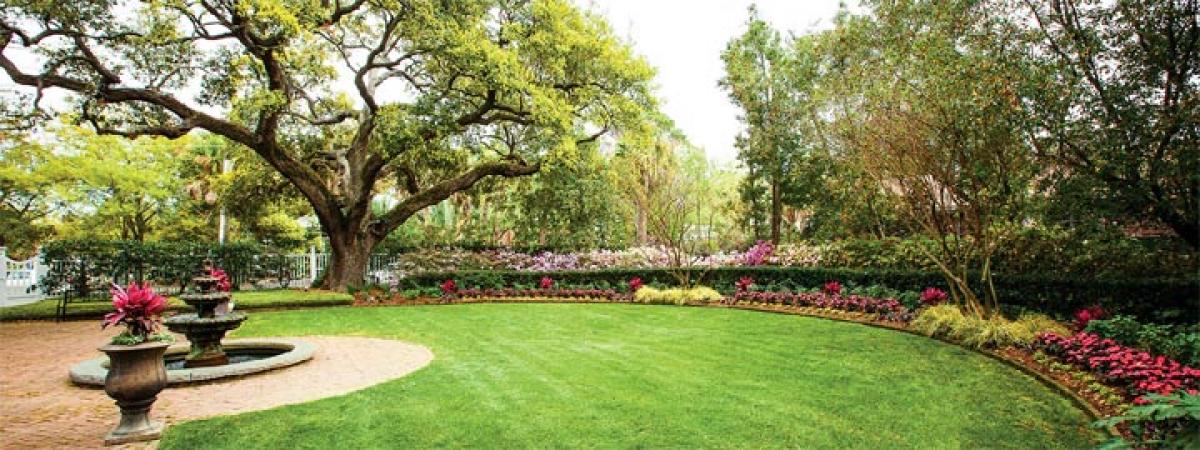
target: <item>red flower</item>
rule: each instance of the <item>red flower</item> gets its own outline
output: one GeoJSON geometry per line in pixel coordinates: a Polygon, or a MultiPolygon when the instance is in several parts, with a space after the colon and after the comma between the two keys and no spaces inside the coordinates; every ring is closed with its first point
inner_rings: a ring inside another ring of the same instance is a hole
{"type": "Polygon", "coordinates": [[[455,281],[452,279],[448,279],[443,282],[440,287],[444,296],[452,296],[457,293],[457,287],[455,281]]]}
{"type": "Polygon", "coordinates": [[[934,287],[929,287],[921,293],[920,300],[922,303],[928,306],[935,306],[944,302],[947,300],[948,296],[946,292],[934,287]]]}
{"type": "Polygon", "coordinates": [[[744,276],[739,279],[735,284],[735,292],[747,292],[753,284],[753,279],[748,276],[744,276]]]}
{"type": "Polygon", "coordinates": [[[1081,330],[1085,328],[1090,321],[1104,319],[1109,316],[1108,312],[1102,307],[1097,304],[1080,310],[1075,313],[1075,325],[1077,330],[1081,330]]]}
{"type": "Polygon", "coordinates": [[[842,285],[837,280],[826,282],[823,287],[823,291],[828,295],[840,295],[842,289],[842,285]]]}
{"type": "Polygon", "coordinates": [[[633,277],[629,282],[630,292],[637,292],[644,284],[640,277],[633,277]]]}
{"type": "Polygon", "coordinates": [[[548,289],[552,288],[554,284],[554,280],[547,276],[544,276],[540,281],[538,286],[542,289],[548,289]]]}

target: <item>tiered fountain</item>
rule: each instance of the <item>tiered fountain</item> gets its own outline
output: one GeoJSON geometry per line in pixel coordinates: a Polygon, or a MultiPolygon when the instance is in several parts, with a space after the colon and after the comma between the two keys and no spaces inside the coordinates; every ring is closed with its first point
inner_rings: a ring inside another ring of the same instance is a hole
{"type": "Polygon", "coordinates": [[[208,274],[193,278],[199,292],[179,295],[181,300],[196,310],[196,312],[176,315],[166,319],[163,323],[172,332],[184,334],[190,343],[190,351],[185,359],[184,367],[188,368],[226,365],[230,362],[220,342],[228,331],[238,328],[247,317],[242,312],[228,312],[217,315],[216,310],[218,306],[231,300],[231,293],[214,289],[220,280],[208,274]]]}
{"type": "MultiPolygon", "coordinates": [[[[171,346],[165,353],[164,360],[169,385],[203,382],[230,377],[237,377],[289,366],[311,359],[316,349],[311,343],[290,339],[240,339],[222,343],[226,333],[239,327],[248,317],[242,312],[230,312],[231,292],[215,289],[220,280],[206,271],[204,275],[193,278],[196,288],[194,292],[182,294],[178,297],[194,309],[195,313],[183,313],[166,318],[163,323],[170,331],[185,335],[190,344],[171,346]]],[[[74,383],[82,385],[103,386],[109,367],[108,358],[102,357],[81,362],[71,367],[69,376],[74,383]]]]}

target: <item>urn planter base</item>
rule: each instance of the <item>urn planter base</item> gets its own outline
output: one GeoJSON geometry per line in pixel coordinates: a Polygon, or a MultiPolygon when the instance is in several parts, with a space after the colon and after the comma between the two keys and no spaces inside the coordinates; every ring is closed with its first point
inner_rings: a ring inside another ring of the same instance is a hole
{"type": "Polygon", "coordinates": [[[110,445],[159,439],[163,430],[163,424],[150,421],[148,415],[157,395],[167,385],[167,377],[162,357],[169,344],[160,342],[154,342],[130,346],[110,345],[103,346],[99,349],[109,355],[110,369],[105,378],[105,392],[115,400],[121,415],[119,424],[104,439],[105,444],[110,445]]]}

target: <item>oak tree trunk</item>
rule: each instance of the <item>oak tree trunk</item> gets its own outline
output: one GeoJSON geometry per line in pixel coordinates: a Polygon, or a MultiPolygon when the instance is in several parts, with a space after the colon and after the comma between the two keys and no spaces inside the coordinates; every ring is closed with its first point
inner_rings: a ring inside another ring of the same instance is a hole
{"type": "Polygon", "coordinates": [[[337,230],[327,230],[330,246],[330,256],[321,287],[327,289],[338,291],[345,291],[347,287],[362,285],[365,279],[370,260],[370,255],[377,241],[365,231],[356,232],[353,230],[339,229],[337,230]]]}

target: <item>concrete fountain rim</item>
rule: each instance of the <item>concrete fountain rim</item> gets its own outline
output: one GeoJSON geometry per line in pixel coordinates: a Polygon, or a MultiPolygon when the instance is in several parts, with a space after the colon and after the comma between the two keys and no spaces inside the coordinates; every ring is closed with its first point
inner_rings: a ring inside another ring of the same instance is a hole
{"type": "MultiPolygon", "coordinates": [[[[167,370],[168,386],[190,384],[253,374],[295,365],[312,359],[316,350],[316,345],[300,340],[270,339],[233,339],[222,341],[222,346],[228,350],[256,349],[283,350],[281,354],[261,359],[219,366],[172,370],[167,370]]],[[[74,364],[69,371],[70,379],[76,385],[103,387],[108,370],[107,366],[108,360],[107,355],[74,364]]],[[[185,354],[190,350],[189,343],[172,345],[166,352],[167,356],[185,354]]]]}

